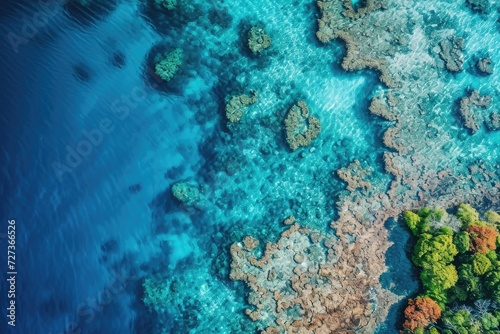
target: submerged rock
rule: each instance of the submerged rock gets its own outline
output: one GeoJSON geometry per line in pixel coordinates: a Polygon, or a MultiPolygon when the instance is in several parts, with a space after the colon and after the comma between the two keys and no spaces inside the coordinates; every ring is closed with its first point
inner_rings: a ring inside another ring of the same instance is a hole
{"type": "Polygon", "coordinates": [[[493,65],[491,59],[488,57],[484,57],[486,58],[482,58],[477,61],[476,66],[480,73],[487,75],[489,75],[493,74],[493,65]]]}
{"type": "Polygon", "coordinates": [[[271,43],[271,39],[265,32],[263,28],[255,26],[251,28],[248,34],[248,45],[250,49],[254,54],[258,54],[270,47],[271,43]]]}
{"type": "Polygon", "coordinates": [[[464,126],[469,129],[474,133],[479,129],[481,122],[480,121],[481,119],[479,115],[477,115],[475,109],[480,108],[485,109],[489,107],[491,103],[491,97],[487,95],[480,96],[478,90],[472,90],[469,96],[463,97],[460,101],[460,114],[462,118],[464,126]]]}
{"type": "Polygon", "coordinates": [[[305,102],[300,101],[291,108],[286,117],[285,120],[286,141],[292,150],[295,150],[301,147],[309,146],[310,142],[318,136],[321,130],[321,125],[318,119],[309,115],[309,110],[305,102]]]}
{"type": "Polygon", "coordinates": [[[159,8],[163,8],[169,10],[175,10],[177,5],[177,0],[155,0],[155,6],[159,8]]]}
{"type": "Polygon", "coordinates": [[[73,66],[73,74],[75,78],[82,82],[88,82],[91,78],[91,70],[86,64],[80,63],[73,66]]]}
{"type": "Polygon", "coordinates": [[[130,193],[133,194],[139,193],[142,189],[142,188],[141,184],[136,184],[129,186],[129,188],[128,188],[130,193]]]}
{"type": "Polygon", "coordinates": [[[111,62],[115,67],[122,68],[126,63],[126,57],[124,53],[120,51],[114,51],[111,57],[111,62]]]}
{"type": "Polygon", "coordinates": [[[466,0],[466,2],[467,6],[471,8],[473,11],[481,13],[485,13],[485,14],[490,12],[490,5],[489,0],[466,0]]]}
{"type": "Polygon", "coordinates": [[[230,98],[228,102],[225,107],[225,111],[226,117],[232,123],[240,121],[243,115],[243,108],[252,104],[256,103],[258,100],[258,93],[252,89],[249,96],[244,94],[230,98]]]}
{"type": "Polygon", "coordinates": [[[458,72],[462,71],[462,66],[464,62],[464,58],[462,53],[465,48],[465,42],[463,38],[455,36],[443,40],[439,43],[440,49],[439,55],[445,62],[446,69],[451,72],[458,72]]]}
{"type": "Polygon", "coordinates": [[[500,113],[498,112],[493,112],[490,116],[488,121],[486,123],[489,129],[492,130],[500,130],[500,113]]]}
{"type": "Polygon", "coordinates": [[[173,196],[178,200],[184,204],[188,205],[192,205],[198,202],[201,198],[200,187],[198,183],[194,182],[180,182],[173,185],[171,189],[173,196]]]}

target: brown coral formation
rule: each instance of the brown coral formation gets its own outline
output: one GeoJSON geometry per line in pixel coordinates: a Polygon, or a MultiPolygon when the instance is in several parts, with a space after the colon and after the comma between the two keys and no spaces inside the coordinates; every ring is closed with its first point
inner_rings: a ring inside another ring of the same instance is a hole
{"type": "Polygon", "coordinates": [[[366,190],[371,187],[371,183],[366,180],[371,174],[372,172],[371,168],[363,168],[359,160],[355,160],[346,167],[341,169],[337,170],[338,177],[347,183],[347,188],[350,192],[354,192],[355,190],[360,188],[366,190]]]}
{"type": "Polygon", "coordinates": [[[380,81],[390,87],[397,87],[397,83],[393,79],[389,73],[387,56],[395,53],[399,47],[405,43],[404,34],[398,34],[398,27],[407,25],[406,17],[399,15],[388,8],[386,2],[371,0],[366,2],[366,6],[355,11],[349,1],[339,1],[328,0],[316,2],[321,12],[321,17],[318,21],[319,28],[316,34],[319,40],[324,43],[338,38],[346,44],[347,53],[342,62],[342,68],[348,71],[367,69],[372,69],[380,72],[380,81]],[[383,17],[388,10],[395,16],[392,20],[387,20],[383,17]],[[379,39],[372,39],[372,32],[375,26],[379,39]],[[380,41],[393,41],[396,43],[380,43],[380,41]]]}
{"type": "Polygon", "coordinates": [[[255,253],[247,250],[240,244],[232,244],[231,251],[233,261],[231,265],[231,280],[244,280],[250,289],[249,302],[255,307],[246,311],[248,316],[264,325],[263,333],[355,333],[371,333],[374,325],[382,320],[386,314],[385,307],[396,300],[395,296],[383,289],[378,282],[379,276],[384,269],[379,260],[380,249],[384,249],[386,245],[380,244],[378,240],[383,240],[378,236],[387,232],[382,228],[367,228],[353,221],[342,228],[339,235],[341,244],[334,235],[321,235],[314,243],[311,239],[313,234],[318,238],[318,233],[295,224],[283,232],[278,243],[267,243],[264,255],[258,259],[255,253]]]}
{"type": "Polygon", "coordinates": [[[246,250],[250,251],[254,249],[259,245],[259,241],[251,236],[248,236],[243,239],[243,245],[246,250]]]}
{"type": "Polygon", "coordinates": [[[485,75],[489,75],[493,74],[493,65],[491,60],[489,57],[485,57],[478,60],[476,64],[476,68],[480,71],[479,72],[485,75]]]}
{"type": "Polygon", "coordinates": [[[445,64],[447,70],[451,72],[457,72],[462,71],[462,66],[464,62],[464,58],[462,53],[465,47],[465,42],[463,38],[455,36],[452,36],[448,38],[443,40],[439,43],[440,49],[440,57],[444,60],[445,64]]]}
{"type": "Polygon", "coordinates": [[[466,4],[475,12],[486,14],[490,12],[490,4],[489,0],[466,0],[466,4]]]}
{"type": "Polygon", "coordinates": [[[492,112],[487,123],[488,128],[491,130],[500,130],[500,113],[498,112],[492,112]]]}
{"type": "Polygon", "coordinates": [[[240,121],[243,115],[243,110],[245,107],[255,103],[258,101],[258,94],[255,90],[251,90],[249,95],[242,94],[238,96],[234,96],[230,98],[225,106],[225,111],[226,117],[230,122],[234,123],[240,121]]]}
{"type": "Polygon", "coordinates": [[[258,54],[270,47],[271,43],[271,38],[267,35],[262,27],[255,26],[251,28],[248,34],[248,45],[250,49],[254,54],[258,54]]]}
{"type": "Polygon", "coordinates": [[[286,134],[286,140],[292,150],[295,150],[301,147],[309,146],[310,142],[318,136],[321,130],[321,125],[318,119],[309,115],[309,110],[305,102],[300,101],[290,109],[284,121],[286,134]]]}
{"type": "Polygon", "coordinates": [[[468,96],[463,97],[460,101],[460,107],[459,109],[461,118],[462,118],[464,126],[470,130],[473,134],[478,130],[483,120],[481,119],[480,115],[477,111],[478,108],[486,109],[490,106],[491,102],[491,97],[487,95],[481,96],[477,90],[472,90],[468,96]]]}
{"type": "Polygon", "coordinates": [[[388,93],[374,97],[371,101],[369,108],[369,111],[373,114],[384,118],[389,121],[398,121],[398,116],[396,110],[398,104],[398,100],[392,92],[388,92],[388,93]]]}

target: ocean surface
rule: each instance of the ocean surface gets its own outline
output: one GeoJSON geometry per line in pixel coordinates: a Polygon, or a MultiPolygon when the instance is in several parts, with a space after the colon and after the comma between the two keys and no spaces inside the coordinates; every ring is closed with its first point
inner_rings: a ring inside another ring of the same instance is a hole
{"type": "MultiPolygon", "coordinates": [[[[0,287],[1,333],[59,334],[64,333],[255,333],[257,326],[244,314],[246,286],[229,280],[229,246],[250,233],[262,240],[276,240],[284,227],[279,223],[292,213],[303,225],[325,231],[336,217],[335,204],[345,185],[332,174],[356,158],[372,166],[376,179],[388,183],[391,179],[383,170],[382,155],[385,150],[381,139],[388,122],[368,114],[369,99],[380,86],[376,73],[370,71],[344,72],[339,65],[346,50],[341,43],[320,44],[315,37],[318,13],[314,2],[281,0],[203,2],[198,10],[181,17],[159,18],[144,2],[129,0],[101,3],[89,12],[61,2],[31,2],[6,0],[0,6],[0,74],[1,201],[0,260],[2,279],[0,287]],[[286,111],[299,99],[306,100],[312,114],[321,120],[322,134],[309,147],[292,153],[286,146],[281,126],[286,111]],[[153,49],[182,47],[187,60],[181,78],[169,87],[160,86],[149,76],[153,49]],[[7,325],[6,242],[7,220],[16,220],[16,328],[7,325]],[[224,116],[224,98],[229,94],[247,93],[251,88],[259,91],[259,104],[249,108],[237,136],[230,136],[224,116]],[[144,306],[142,282],[149,277],[177,282],[178,290],[170,297],[165,314],[159,319],[144,306]],[[246,50],[242,31],[261,22],[272,37],[272,46],[266,57],[255,57],[246,50]],[[195,181],[204,186],[202,201],[195,207],[186,207],[174,199],[169,188],[177,181],[195,181]]],[[[387,254],[388,273],[382,277],[383,285],[400,295],[411,295],[419,288],[405,251],[409,234],[395,222],[388,223],[394,244],[387,254]]],[[[494,22],[470,13],[463,3],[456,4],[456,17],[468,35],[466,61],[483,52],[500,65],[500,34],[494,22]]],[[[485,159],[498,159],[499,133],[492,135],[483,130],[463,142],[462,149],[473,151],[485,159]]],[[[448,84],[458,99],[466,86],[483,87],[485,78],[461,73],[448,84]]],[[[380,333],[397,333],[395,307],[380,333]]],[[[438,125],[455,129],[459,123],[447,114],[438,125]]],[[[498,69],[490,80],[500,82],[498,69]]]]}

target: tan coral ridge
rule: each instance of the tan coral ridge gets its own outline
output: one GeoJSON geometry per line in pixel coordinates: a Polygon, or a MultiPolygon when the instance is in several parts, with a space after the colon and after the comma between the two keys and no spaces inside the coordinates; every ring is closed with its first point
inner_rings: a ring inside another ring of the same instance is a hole
{"type": "Polygon", "coordinates": [[[388,92],[388,93],[377,96],[372,99],[370,103],[369,110],[371,114],[379,116],[389,121],[397,121],[399,117],[396,111],[396,107],[398,106],[398,100],[393,92],[388,92]]]}
{"type": "Polygon", "coordinates": [[[366,180],[372,173],[372,169],[368,167],[369,168],[364,168],[361,164],[359,160],[355,160],[346,167],[338,169],[337,172],[338,177],[347,183],[347,188],[350,192],[354,192],[356,189],[360,188],[364,190],[371,188],[371,183],[366,180]]]}
{"type": "Polygon", "coordinates": [[[398,298],[380,286],[379,277],[386,267],[377,265],[380,249],[384,249],[384,229],[366,228],[359,224],[353,223],[350,227],[344,226],[340,231],[340,241],[332,234],[322,234],[317,231],[301,228],[291,216],[285,222],[290,227],[282,233],[278,243],[266,243],[264,255],[258,258],[258,252],[237,242],[231,246],[232,259],[230,279],[245,281],[251,291],[247,300],[256,308],[245,311],[252,320],[262,323],[264,333],[355,333],[372,333],[374,328],[386,315],[385,309],[398,298]]]}
{"type": "Polygon", "coordinates": [[[243,95],[234,96],[230,98],[225,106],[225,113],[226,117],[231,123],[235,123],[240,121],[243,115],[243,110],[244,108],[257,102],[258,100],[258,94],[255,90],[251,90],[249,95],[241,94],[243,95]]]}
{"type": "Polygon", "coordinates": [[[293,151],[301,147],[309,146],[310,142],[318,136],[321,130],[321,124],[317,118],[309,115],[309,110],[305,102],[300,101],[290,109],[284,121],[286,136],[286,140],[289,146],[293,151]]]}
{"type": "Polygon", "coordinates": [[[392,78],[388,70],[388,55],[394,55],[399,46],[405,44],[404,33],[398,33],[397,26],[406,26],[406,17],[398,16],[401,21],[396,24],[381,17],[381,10],[386,9],[388,5],[386,1],[369,0],[364,7],[354,11],[348,1],[338,1],[326,0],[316,2],[321,12],[321,17],[318,21],[319,28],[316,35],[321,42],[326,43],[335,39],[341,39],[346,45],[347,53],[342,62],[342,68],[348,71],[367,69],[372,69],[380,72],[380,81],[390,87],[397,87],[398,83],[392,78]],[[371,38],[373,27],[378,27],[379,40],[371,38]],[[380,40],[389,41],[389,43],[380,43],[380,40]]]}

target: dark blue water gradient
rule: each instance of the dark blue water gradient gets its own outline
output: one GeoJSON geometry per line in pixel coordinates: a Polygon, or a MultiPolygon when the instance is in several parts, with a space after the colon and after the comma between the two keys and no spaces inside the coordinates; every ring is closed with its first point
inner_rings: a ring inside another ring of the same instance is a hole
{"type": "MultiPolygon", "coordinates": [[[[140,255],[148,257],[149,248],[139,249],[144,237],[151,232],[150,200],[169,185],[164,172],[174,167],[195,165],[199,157],[193,148],[185,155],[188,147],[196,147],[197,134],[189,131],[188,108],[182,98],[157,94],[144,81],[143,59],[156,37],[131,15],[130,9],[124,8],[106,22],[95,21],[84,30],[72,18],[62,11],[15,52],[8,38],[2,41],[0,69],[2,74],[1,113],[1,175],[2,221],[0,233],[5,233],[7,219],[15,219],[17,224],[16,330],[7,326],[5,321],[6,305],[5,265],[6,239],[1,239],[2,269],[0,333],[53,333],[76,332],[78,327],[86,333],[115,333],[132,331],[135,312],[131,310],[132,297],[140,276],[132,259],[127,263],[125,251],[136,254],[134,259],[140,263],[140,255]],[[119,68],[112,60],[116,52],[126,55],[119,68]],[[95,34],[98,24],[105,33],[95,34]],[[161,160],[150,155],[161,152],[161,160]],[[84,153],[76,157],[74,151],[84,153]]],[[[5,37],[11,32],[22,34],[23,19],[40,10],[39,6],[16,4],[2,18],[1,36],[5,37]]],[[[181,170],[178,175],[190,175],[190,170],[181,170]]]]}

